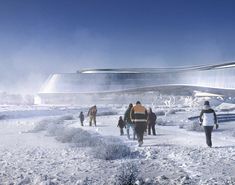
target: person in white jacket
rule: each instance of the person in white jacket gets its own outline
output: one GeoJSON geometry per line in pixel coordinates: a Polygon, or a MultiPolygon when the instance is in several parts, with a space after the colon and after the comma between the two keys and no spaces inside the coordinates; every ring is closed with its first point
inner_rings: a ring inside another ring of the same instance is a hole
{"type": "Polygon", "coordinates": [[[204,104],[203,110],[201,111],[199,119],[200,119],[200,126],[201,124],[204,128],[205,133],[206,137],[206,142],[209,147],[212,147],[211,135],[213,128],[214,125],[216,125],[216,129],[218,129],[217,118],[215,111],[210,107],[209,101],[205,101],[204,104]]]}

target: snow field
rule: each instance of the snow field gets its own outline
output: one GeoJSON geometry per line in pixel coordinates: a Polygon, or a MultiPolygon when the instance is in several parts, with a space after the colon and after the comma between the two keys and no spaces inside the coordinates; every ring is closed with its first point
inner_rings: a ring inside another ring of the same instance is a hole
{"type": "Polygon", "coordinates": [[[40,120],[35,118],[10,120],[6,122],[1,121],[0,128],[1,139],[0,140],[0,184],[34,184],[32,185],[61,184],[67,185],[74,184],[80,185],[91,184],[113,184],[120,185],[129,182],[146,185],[170,184],[188,184],[197,185],[217,184],[226,185],[235,184],[235,139],[232,135],[234,132],[234,122],[221,123],[219,130],[213,131],[213,148],[207,148],[205,144],[205,137],[203,132],[188,131],[187,129],[179,129],[179,125],[183,123],[183,128],[186,128],[190,123],[187,118],[198,114],[197,109],[193,111],[187,108],[182,111],[168,111],[172,113],[157,116],[164,124],[156,126],[157,136],[144,136],[144,147],[136,147],[137,142],[127,139],[126,135],[121,137],[119,135],[119,128],[116,127],[119,115],[122,115],[126,108],[125,106],[110,106],[111,108],[102,109],[97,119],[97,127],[88,127],[88,118],[86,118],[84,127],[81,127],[78,117],[79,111],[86,110],[82,107],[73,113],[67,111],[65,116],[51,116],[45,119],[40,120]]]}

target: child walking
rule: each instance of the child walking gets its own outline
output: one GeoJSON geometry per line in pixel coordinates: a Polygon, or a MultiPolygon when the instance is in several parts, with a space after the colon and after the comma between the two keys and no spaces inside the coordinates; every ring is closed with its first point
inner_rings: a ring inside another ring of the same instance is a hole
{"type": "Polygon", "coordinates": [[[84,120],[84,116],[83,112],[80,112],[79,119],[80,117],[81,126],[85,126],[83,124],[84,120]]]}
{"type": "Polygon", "coordinates": [[[119,119],[117,127],[121,128],[120,129],[120,135],[124,135],[124,133],[123,129],[125,126],[124,119],[123,121],[122,116],[120,116],[119,119]]]}

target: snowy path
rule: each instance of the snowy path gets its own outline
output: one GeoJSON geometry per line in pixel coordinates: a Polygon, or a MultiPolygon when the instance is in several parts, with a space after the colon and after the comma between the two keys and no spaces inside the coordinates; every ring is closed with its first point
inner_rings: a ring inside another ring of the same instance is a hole
{"type": "MultiPolygon", "coordinates": [[[[157,126],[156,131],[157,129],[157,135],[156,137],[160,139],[155,139],[154,136],[148,136],[146,137],[146,141],[145,143],[150,145],[159,144],[169,144],[183,146],[206,147],[205,135],[204,132],[197,132],[187,131],[184,129],[179,129],[178,126],[157,126]]],[[[213,147],[235,146],[235,138],[233,137],[227,137],[221,136],[219,129],[218,131],[213,131],[212,136],[213,147]]]]}
{"type": "MultiPolygon", "coordinates": [[[[173,184],[176,182],[180,183],[203,184],[235,184],[235,138],[222,134],[220,130],[213,132],[212,138],[213,142],[213,148],[208,148],[206,145],[204,132],[198,132],[186,131],[185,129],[181,129],[177,126],[156,126],[157,136],[144,136],[144,143],[143,147],[139,148],[136,145],[136,141],[129,140],[124,136],[119,136],[119,129],[115,126],[119,116],[102,117],[102,123],[98,123],[98,128],[86,126],[82,129],[91,130],[99,133],[102,135],[109,135],[116,136],[123,139],[127,143],[139,150],[144,155],[148,162],[142,161],[141,165],[142,171],[142,176],[148,178],[153,178],[157,176],[160,183],[163,184],[173,184]]],[[[79,123],[74,125],[74,127],[80,127],[79,123]]]]}
{"type": "MultiPolygon", "coordinates": [[[[204,132],[198,132],[188,131],[184,129],[179,129],[179,126],[158,126],[157,124],[156,128],[157,136],[149,135],[144,137],[144,147],[148,146],[167,145],[172,145],[201,147],[206,147],[205,136],[204,132]]],[[[124,129],[125,136],[119,136],[119,128],[117,128],[117,122],[119,115],[115,115],[113,116],[106,116],[98,117],[97,127],[89,127],[86,119],[85,123],[85,127],[81,127],[78,120],[76,124],[70,125],[73,127],[78,127],[87,130],[99,133],[99,134],[107,136],[116,136],[122,139],[126,142],[136,143],[136,141],[128,140],[126,136],[126,130],[124,129]]],[[[219,130],[215,130],[212,134],[212,140],[214,147],[235,146],[235,137],[227,136],[221,133],[221,127],[219,130]]],[[[235,124],[235,121],[234,123],[231,124],[235,124]]],[[[220,126],[223,127],[223,125],[220,126]]]]}

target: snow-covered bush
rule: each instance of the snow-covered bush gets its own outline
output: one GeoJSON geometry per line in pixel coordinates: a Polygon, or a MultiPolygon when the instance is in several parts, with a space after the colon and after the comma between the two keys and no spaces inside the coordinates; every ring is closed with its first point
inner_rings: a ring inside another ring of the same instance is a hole
{"type": "Polygon", "coordinates": [[[117,138],[112,138],[108,137],[102,138],[97,134],[95,133],[91,133],[80,128],[69,128],[55,127],[54,130],[55,135],[57,140],[64,143],[74,143],[79,147],[91,147],[91,151],[94,156],[95,157],[101,159],[108,160],[112,160],[122,158],[130,155],[131,153],[130,149],[127,145],[123,144],[121,140],[117,138]]]}
{"type": "Polygon", "coordinates": [[[116,178],[116,182],[115,185],[135,185],[137,181],[137,178],[139,174],[139,171],[137,165],[134,163],[129,162],[127,163],[123,163],[119,170],[119,173],[116,178]]]}
{"type": "Polygon", "coordinates": [[[79,147],[94,147],[102,145],[102,140],[99,135],[98,135],[95,133],[91,133],[80,128],[65,128],[63,131],[62,135],[59,135],[55,138],[61,142],[74,143],[79,147]]]}
{"type": "Polygon", "coordinates": [[[77,133],[78,129],[73,129],[69,128],[71,129],[60,127],[56,128],[58,129],[54,129],[56,130],[55,134],[56,136],[56,140],[57,140],[63,143],[72,143],[73,139],[73,137],[75,137],[77,133]]]}
{"type": "Polygon", "coordinates": [[[164,100],[164,104],[168,107],[171,107],[175,105],[176,101],[176,100],[175,96],[169,96],[169,98],[164,100]]]}
{"type": "Polygon", "coordinates": [[[63,124],[48,124],[46,130],[50,136],[53,136],[62,135],[64,128],[63,124]]]}
{"type": "Polygon", "coordinates": [[[57,140],[63,143],[73,143],[77,145],[75,146],[82,147],[94,147],[98,145],[99,147],[102,143],[102,140],[99,135],[95,133],[91,134],[91,133],[80,128],[68,128],[63,125],[57,124],[53,124],[55,125],[49,125],[47,128],[48,135],[55,136],[56,140],[57,140]]]}
{"type": "Polygon", "coordinates": [[[39,121],[36,125],[32,131],[33,132],[37,132],[45,130],[49,127],[47,126],[56,120],[48,119],[44,119],[40,121],[39,121]]]}
{"type": "Polygon", "coordinates": [[[92,150],[95,157],[100,159],[109,160],[120,159],[131,155],[131,151],[129,147],[128,146],[124,144],[119,140],[118,142],[113,142],[105,141],[100,145],[98,147],[98,145],[92,150]]]}
{"type": "Polygon", "coordinates": [[[203,131],[203,127],[201,126],[200,125],[198,121],[193,121],[190,123],[191,124],[187,126],[186,130],[190,131],[194,131],[201,132],[203,131]]]}
{"type": "Polygon", "coordinates": [[[101,159],[108,160],[112,160],[122,158],[128,156],[130,156],[131,152],[129,147],[124,144],[123,144],[121,140],[117,138],[112,138],[108,137],[102,138],[97,134],[95,133],[91,133],[80,128],[68,128],[60,127],[56,126],[58,127],[54,127],[53,132],[56,137],[57,140],[64,143],[74,143],[79,147],[91,147],[91,151],[94,156],[95,157],[101,159]]]}
{"type": "Polygon", "coordinates": [[[93,150],[95,157],[100,159],[109,160],[119,159],[130,155],[130,150],[125,144],[109,143],[102,143],[104,144],[98,147],[95,147],[93,150]]]}
{"type": "Polygon", "coordinates": [[[53,132],[55,132],[58,128],[58,125],[62,125],[63,124],[65,120],[72,120],[75,118],[71,115],[64,115],[66,116],[62,116],[56,119],[50,118],[44,119],[38,122],[32,131],[33,132],[37,132],[45,130],[49,131],[51,135],[52,134],[53,136],[53,132]],[[56,128],[57,126],[57,129],[56,128]]]}
{"type": "Polygon", "coordinates": [[[97,158],[106,160],[110,160],[119,159],[124,157],[131,156],[131,151],[129,147],[123,143],[120,139],[113,137],[102,137],[96,133],[92,133],[84,130],[80,128],[69,128],[64,124],[66,120],[71,119],[73,118],[69,116],[64,116],[59,118],[52,120],[54,119],[46,119],[39,122],[33,130],[33,132],[36,132],[45,130],[51,136],[55,136],[56,140],[57,140],[63,143],[72,143],[79,147],[91,147],[91,151],[93,155],[97,158]]]}
{"type": "Polygon", "coordinates": [[[45,119],[37,123],[37,124],[34,128],[34,129],[30,131],[32,132],[37,132],[41,131],[46,130],[53,121],[54,120],[47,119],[45,119]]]}
{"type": "Polygon", "coordinates": [[[191,96],[188,96],[184,97],[184,100],[183,105],[186,106],[192,107],[195,106],[195,102],[193,97],[191,96]]]}

